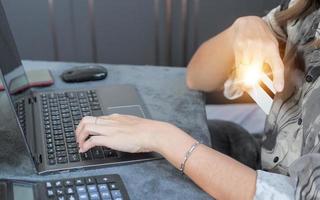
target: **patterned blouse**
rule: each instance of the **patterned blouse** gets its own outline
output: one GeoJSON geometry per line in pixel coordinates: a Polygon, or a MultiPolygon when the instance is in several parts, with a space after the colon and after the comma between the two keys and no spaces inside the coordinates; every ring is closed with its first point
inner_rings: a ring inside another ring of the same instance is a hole
{"type": "MultiPolygon", "coordinates": [[[[302,19],[290,21],[285,27],[280,27],[275,20],[275,13],[288,8],[294,4],[297,0],[287,0],[270,12],[263,18],[276,35],[278,39],[286,42],[285,54],[288,54],[293,44],[297,47],[298,59],[291,63],[285,63],[285,92],[276,95],[272,107],[271,111],[266,121],[265,128],[265,135],[263,139],[261,151],[261,162],[263,171],[258,169],[255,199],[279,199],[283,200],[288,199],[320,199],[320,93],[320,48],[309,45],[311,41],[320,40],[320,8],[302,19]]],[[[241,94],[239,90],[233,87],[233,81],[232,77],[225,83],[225,96],[231,98],[241,94]]]]}

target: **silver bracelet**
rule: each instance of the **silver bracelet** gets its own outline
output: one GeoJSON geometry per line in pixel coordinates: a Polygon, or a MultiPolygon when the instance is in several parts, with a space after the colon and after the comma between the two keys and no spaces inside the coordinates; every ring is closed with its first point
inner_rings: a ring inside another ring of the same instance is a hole
{"type": "Polygon", "coordinates": [[[184,171],[186,163],[189,158],[193,152],[200,144],[201,143],[197,141],[197,142],[194,143],[186,153],[183,161],[180,166],[179,172],[180,171],[183,175],[184,173],[184,171]]]}

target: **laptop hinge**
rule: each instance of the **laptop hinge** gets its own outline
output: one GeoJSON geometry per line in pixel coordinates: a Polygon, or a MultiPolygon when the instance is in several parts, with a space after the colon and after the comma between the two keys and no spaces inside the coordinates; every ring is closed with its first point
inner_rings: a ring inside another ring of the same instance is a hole
{"type": "Polygon", "coordinates": [[[36,97],[35,97],[31,95],[27,97],[28,107],[27,109],[26,107],[26,120],[27,128],[26,137],[27,141],[29,144],[33,160],[37,165],[41,163],[41,155],[40,157],[37,153],[36,142],[36,138],[35,134],[36,134],[34,123],[35,123],[34,116],[34,105],[37,101],[36,97]],[[31,113],[30,114],[28,117],[27,113],[31,113]]]}
{"type": "Polygon", "coordinates": [[[38,158],[32,155],[32,160],[33,158],[34,164],[35,162],[37,166],[39,163],[38,159],[36,159],[38,158]]]}
{"type": "Polygon", "coordinates": [[[33,161],[34,159],[35,163],[40,164],[42,164],[43,161],[42,154],[37,154],[37,156],[33,156],[33,161]]]}
{"type": "Polygon", "coordinates": [[[37,101],[37,97],[33,96],[29,96],[31,97],[28,97],[28,104],[35,104],[37,101]]]}
{"type": "Polygon", "coordinates": [[[37,103],[37,95],[34,93],[31,94],[30,99],[32,114],[31,118],[32,120],[32,130],[33,128],[32,135],[30,135],[33,145],[34,152],[33,150],[34,155],[33,155],[35,163],[38,165],[43,163],[43,156],[41,153],[43,152],[38,148],[40,148],[38,145],[39,143],[42,144],[41,140],[40,142],[39,140],[40,134],[42,134],[38,131],[40,130],[36,123],[38,122],[36,121],[40,119],[36,118],[39,117],[39,111],[35,108],[37,108],[38,101],[37,103]],[[37,137],[38,135],[39,137],[37,137]]]}

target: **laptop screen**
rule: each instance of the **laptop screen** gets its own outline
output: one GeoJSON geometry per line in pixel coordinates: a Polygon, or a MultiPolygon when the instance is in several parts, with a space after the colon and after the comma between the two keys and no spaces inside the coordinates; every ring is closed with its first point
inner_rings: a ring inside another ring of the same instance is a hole
{"type": "MultiPolygon", "coordinates": [[[[13,106],[16,99],[17,98],[9,88],[13,88],[15,82],[22,80],[27,83],[26,77],[15,42],[8,23],[3,6],[0,1],[0,70],[0,112],[0,132],[2,144],[8,145],[7,149],[8,148],[12,148],[12,146],[22,141],[17,138],[22,138],[28,149],[31,154],[29,146],[27,142],[27,137],[22,137],[24,135],[19,122],[17,115],[13,106]]],[[[1,152],[8,152],[6,147],[1,146],[1,148],[5,148],[4,151],[0,151],[1,152]]]]}
{"type": "Polygon", "coordinates": [[[20,90],[21,92],[22,86],[28,85],[28,81],[23,67],[21,61],[11,30],[3,7],[0,2],[0,67],[2,72],[5,79],[5,83],[9,89],[11,94],[15,94],[20,90]]]}
{"type": "MultiPolygon", "coordinates": [[[[21,126],[19,126],[19,121],[16,114],[8,92],[6,91],[5,87],[1,87],[0,92],[0,107],[1,105],[0,114],[0,139],[1,143],[0,148],[0,158],[1,162],[8,162],[17,164],[24,160],[26,150],[28,151],[30,160],[32,160],[31,154],[30,147],[27,142],[27,140],[23,133],[21,126]],[[16,155],[6,155],[10,152],[16,155]],[[9,156],[11,158],[8,160],[9,156]]],[[[3,75],[0,69],[0,85],[3,85],[4,79],[3,75]]],[[[32,162],[34,167],[34,162],[32,162]]]]}

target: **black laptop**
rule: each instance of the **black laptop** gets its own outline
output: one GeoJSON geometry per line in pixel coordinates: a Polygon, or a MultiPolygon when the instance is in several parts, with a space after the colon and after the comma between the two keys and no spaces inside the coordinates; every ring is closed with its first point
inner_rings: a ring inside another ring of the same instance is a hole
{"type": "Polygon", "coordinates": [[[2,5],[0,3],[0,60],[1,78],[6,90],[0,95],[4,96],[7,95],[7,101],[3,101],[1,107],[9,105],[13,106],[11,110],[18,120],[21,129],[17,129],[23,136],[29,149],[34,163],[39,174],[57,171],[68,171],[74,169],[79,169],[109,165],[114,164],[121,164],[154,159],[161,157],[157,154],[153,153],[146,153],[132,154],[116,151],[106,147],[95,147],[87,152],[79,154],[74,131],[81,120],[85,116],[95,116],[108,115],[114,113],[134,115],[140,117],[151,118],[143,102],[134,86],[130,85],[120,85],[106,86],[102,88],[82,89],[77,89],[65,91],[58,91],[38,92],[27,90],[21,94],[13,94],[8,87],[12,81],[19,77],[23,81],[28,81],[25,77],[25,72],[2,5]]]}

